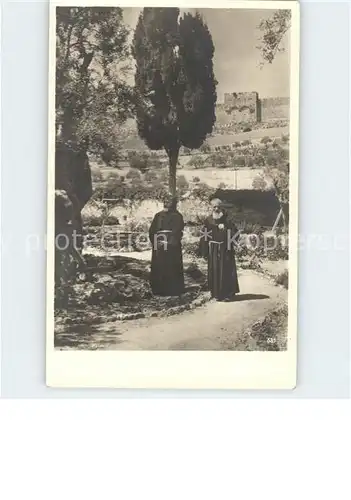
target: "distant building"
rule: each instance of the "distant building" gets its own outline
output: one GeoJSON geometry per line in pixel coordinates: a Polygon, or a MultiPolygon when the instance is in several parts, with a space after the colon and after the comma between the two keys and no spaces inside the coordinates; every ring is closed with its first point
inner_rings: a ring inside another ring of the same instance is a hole
{"type": "Polygon", "coordinates": [[[259,121],[259,100],[257,92],[245,92],[237,93],[226,93],[224,96],[224,108],[227,113],[231,115],[232,120],[235,122],[240,122],[255,123],[259,121]]]}
{"type": "Polygon", "coordinates": [[[224,105],[219,104],[219,109],[223,109],[229,117],[231,122],[236,123],[250,123],[267,122],[275,120],[289,120],[289,111],[290,99],[287,97],[266,98],[260,99],[258,92],[245,92],[235,93],[224,93],[224,105]]]}

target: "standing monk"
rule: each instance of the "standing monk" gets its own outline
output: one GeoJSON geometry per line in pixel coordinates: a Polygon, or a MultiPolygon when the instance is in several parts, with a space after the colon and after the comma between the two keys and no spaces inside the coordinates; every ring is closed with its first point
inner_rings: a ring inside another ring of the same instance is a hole
{"type": "Polygon", "coordinates": [[[176,207],[177,203],[175,198],[167,196],[164,201],[164,209],[156,214],[150,227],[149,236],[152,246],[151,275],[150,281],[153,294],[161,296],[180,296],[184,291],[184,279],[182,253],[181,240],[183,235],[184,223],[182,215],[178,212],[176,207]]]}
{"type": "Polygon", "coordinates": [[[222,301],[229,301],[234,299],[236,293],[239,293],[239,287],[235,260],[234,245],[234,241],[237,231],[233,224],[229,222],[221,200],[217,199],[211,200],[212,212],[211,216],[206,219],[202,233],[200,243],[200,252],[203,257],[207,258],[208,262],[208,286],[213,298],[222,301]]]}

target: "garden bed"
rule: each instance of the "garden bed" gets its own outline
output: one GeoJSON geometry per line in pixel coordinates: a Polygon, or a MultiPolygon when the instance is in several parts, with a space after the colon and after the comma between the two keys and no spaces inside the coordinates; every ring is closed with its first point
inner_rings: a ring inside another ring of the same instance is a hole
{"type": "Polygon", "coordinates": [[[283,351],[287,349],[288,314],[288,307],[286,303],[282,304],[274,310],[269,312],[262,320],[256,322],[248,329],[242,332],[238,337],[234,345],[230,349],[237,351],[283,351]]]}
{"type": "Polygon", "coordinates": [[[105,322],[129,320],[147,317],[174,315],[201,305],[211,298],[205,288],[206,280],[204,269],[200,269],[195,263],[185,264],[185,293],[178,297],[159,297],[152,294],[149,282],[150,262],[118,256],[101,256],[87,255],[86,260],[90,271],[79,276],[75,283],[71,285],[67,291],[70,300],[64,305],[56,300],[55,309],[55,333],[66,331],[79,325],[91,325],[105,322]]]}

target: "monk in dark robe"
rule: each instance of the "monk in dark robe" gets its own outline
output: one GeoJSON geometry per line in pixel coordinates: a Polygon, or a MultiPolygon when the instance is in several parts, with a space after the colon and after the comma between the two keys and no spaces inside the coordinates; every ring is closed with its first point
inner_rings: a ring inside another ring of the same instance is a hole
{"type": "Polygon", "coordinates": [[[206,219],[202,232],[200,243],[200,253],[208,262],[208,287],[211,292],[212,297],[220,301],[227,301],[234,300],[236,294],[240,292],[239,288],[235,258],[234,246],[238,232],[234,225],[230,223],[220,200],[215,199],[211,201],[212,209],[212,215],[206,219]]]}
{"type": "Polygon", "coordinates": [[[149,236],[152,247],[151,274],[150,281],[153,294],[161,296],[180,296],[184,291],[184,278],[182,252],[181,241],[183,235],[184,223],[182,215],[177,211],[175,198],[167,197],[164,201],[164,209],[156,214],[149,229],[149,236]]]}

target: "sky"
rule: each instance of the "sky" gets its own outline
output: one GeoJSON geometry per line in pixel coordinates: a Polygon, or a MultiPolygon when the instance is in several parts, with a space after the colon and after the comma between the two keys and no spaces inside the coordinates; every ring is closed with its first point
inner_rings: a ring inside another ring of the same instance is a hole
{"type": "MultiPolygon", "coordinates": [[[[247,9],[198,9],[207,24],[212,35],[215,48],[214,63],[215,76],[218,82],[217,90],[218,102],[223,102],[224,93],[229,92],[257,91],[261,97],[289,97],[289,35],[287,34],[283,41],[284,52],[278,53],[272,64],[265,63],[262,69],[260,67],[261,57],[258,49],[260,33],[257,28],[261,20],[270,16],[273,11],[269,10],[247,9]]],[[[124,21],[134,30],[141,8],[124,8],[124,21]]],[[[133,77],[131,77],[131,83],[133,83],[133,77]]],[[[187,9],[191,11],[195,9],[187,9]]]]}

